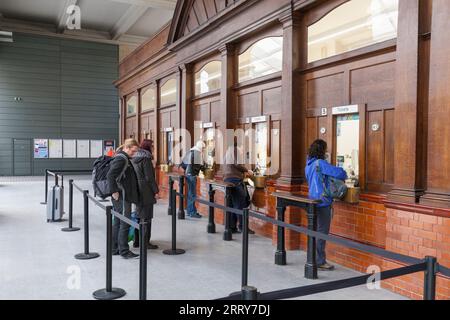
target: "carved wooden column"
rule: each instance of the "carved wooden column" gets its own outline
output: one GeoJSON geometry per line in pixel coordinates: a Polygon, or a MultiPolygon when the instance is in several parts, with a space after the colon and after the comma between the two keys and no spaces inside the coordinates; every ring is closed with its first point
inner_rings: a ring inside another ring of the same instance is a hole
{"type": "Polygon", "coordinates": [[[184,64],[180,66],[181,78],[181,85],[180,90],[181,94],[180,111],[180,128],[188,130],[191,136],[191,139],[186,141],[182,141],[183,147],[183,153],[190,149],[195,142],[194,138],[193,117],[194,112],[193,112],[191,100],[193,95],[193,85],[194,81],[193,76],[193,69],[191,64],[184,64]]]}
{"type": "Polygon", "coordinates": [[[305,162],[304,145],[305,123],[305,112],[304,108],[301,104],[300,94],[301,80],[298,70],[303,56],[301,42],[307,40],[302,33],[301,22],[299,15],[290,11],[279,20],[283,25],[283,60],[282,83],[281,127],[281,174],[277,184],[286,185],[301,184],[304,180],[304,166],[305,162]]]}
{"type": "Polygon", "coordinates": [[[450,1],[446,0],[432,0],[432,22],[431,41],[429,93],[428,122],[428,153],[427,190],[425,196],[421,199],[421,203],[428,205],[450,208],[450,128],[449,124],[450,112],[450,97],[449,93],[450,85],[450,33],[448,28],[448,24],[450,13],[450,1]]]}
{"type": "Polygon", "coordinates": [[[419,34],[424,34],[429,27],[428,18],[430,13],[424,5],[429,0],[399,0],[399,7],[396,72],[395,118],[396,118],[394,130],[395,144],[395,181],[393,190],[388,195],[389,200],[410,203],[417,203],[424,192],[426,160],[426,145],[423,138],[425,125],[423,112],[426,108],[427,100],[422,98],[427,96],[429,64],[426,40],[419,34]]]}
{"type": "MultiPolygon", "coordinates": [[[[221,68],[221,97],[220,120],[219,125],[222,131],[224,144],[222,147],[223,153],[223,157],[227,149],[228,145],[233,144],[233,140],[229,141],[232,137],[227,137],[227,129],[235,129],[237,124],[236,121],[236,103],[233,88],[237,81],[238,68],[237,67],[237,55],[235,45],[227,44],[220,48],[222,65],[221,68]]],[[[223,159],[219,159],[220,162],[223,159]]]]}

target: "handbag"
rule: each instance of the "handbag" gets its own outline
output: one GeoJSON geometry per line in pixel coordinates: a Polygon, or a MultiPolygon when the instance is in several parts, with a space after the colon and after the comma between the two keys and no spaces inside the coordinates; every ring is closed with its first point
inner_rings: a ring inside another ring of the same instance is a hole
{"type": "Polygon", "coordinates": [[[325,178],[321,170],[320,165],[320,160],[316,160],[316,171],[323,184],[323,192],[322,196],[325,197],[333,199],[338,199],[340,200],[344,198],[347,193],[348,189],[344,181],[337,179],[333,177],[328,177],[329,183],[329,189],[327,186],[325,182],[325,178]]]}

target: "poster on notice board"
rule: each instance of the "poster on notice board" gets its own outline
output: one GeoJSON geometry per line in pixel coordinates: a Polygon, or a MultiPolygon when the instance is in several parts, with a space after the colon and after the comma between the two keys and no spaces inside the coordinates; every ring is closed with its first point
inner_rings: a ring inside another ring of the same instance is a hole
{"type": "Polygon", "coordinates": [[[49,142],[49,157],[52,158],[62,158],[63,154],[63,147],[62,140],[60,139],[50,139],[49,142]]]}
{"type": "Polygon", "coordinates": [[[63,142],[63,157],[66,158],[76,158],[76,140],[74,139],[65,139],[63,142]]]}
{"type": "Polygon", "coordinates": [[[90,158],[90,145],[89,140],[77,140],[77,158],[90,158]]]}
{"type": "Polygon", "coordinates": [[[90,140],[90,157],[93,158],[98,158],[102,156],[103,154],[103,141],[101,140],[90,140]]]}
{"type": "Polygon", "coordinates": [[[48,139],[34,139],[34,158],[37,159],[48,159],[49,156],[48,151],[48,139]]]}

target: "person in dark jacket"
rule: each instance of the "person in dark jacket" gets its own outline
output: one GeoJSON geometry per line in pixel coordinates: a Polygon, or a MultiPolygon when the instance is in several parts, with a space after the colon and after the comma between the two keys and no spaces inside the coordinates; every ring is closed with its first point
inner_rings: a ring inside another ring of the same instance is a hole
{"type": "MultiPolygon", "coordinates": [[[[309,198],[323,201],[317,205],[317,231],[325,234],[329,234],[332,216],[332,206],[333,200],[325,195],[324,188],[329,188],[329,177],[333,177],[337,179],[345,181],[347,179],[347,175],[344,169],[332,165],[326,161],[327,143],[322,140],[317,140],[310,146],[307,164],[305,172],[309,188],[309,198]],[[321,173],[321,176],[318,172],[318,169],[321,173]]],[[[317,239],[317,262],[319,270],[326,271],[334,270],[334,266],[326,262],[326,254],[325,249],[326,245],[326,241],[321,239],[317,239]]]]}
{"type": "MultiPolygon", "coordinates": [[[[225,157],[223,169],[223,176],[224,182],[232,183],[234,186],[230,191],[231,195],[232,207],[236,209],[243,209],[249,207],[251,203],[247,188],[244,183],[244,178],[247,176],[252,176],[253,172],[241,164],[238,164],[238,159],[237,155],[239,149],[236,142],[234,146],[227,149],[225,157]]],[[[232,212],[230,224],[232,233],[242,233],[242,215],[238,215],[232,212]]],[[[249,229],[249,234],[254,234],[253,230],[249,229]]]]}
{"type": "Polygon", "coordinates": [[[185,172],[186,179],[188,187],[187,204],[187,215],[193,218],[200,218],[202,217],[198,212],[195,205],[197,182],[197,178],[201,170],[205,170],[204,169],[203,155],[202,154],[205,147],[205,143],[201,140],[196,143],[196,145],[187,152],[183,158],[182,162],[187,165],[185,172]]]}
{"type": "MultiPolygon", "coordinates": [[[[148,222],[147,227],[147,231],[144,236],[144,240],[147,243],[148,249],[156,249],[159,247],[150,243],[153,214],[153,207],[156,202],[156,195],[160,192],[157,184],[152,160],[153,160],[153,140],[144,140],[141,144],[140,149],[132,160],[132,163],[136,173],[139,188],[140,200],[136,207],[139,220],[148,222]]],[[[137,248],[139,245],[139,230],[135,229],[134,247],[137,248]]]]}
{"type": "MultiPolygon", "coordinates": [[[[110,190],[112,194],[112,204],[115,211],[121,213],[127,218],[131,218],[131,207],[133,203],[138,205],[139,201],[138,184],[135,172],[130,160],[134,157],[139,148],[137,141],[133,139],[127,139],[121,148],[119,152],[115,155],[114,159],[111,163],[110,169],[107,175],[107,179],[110,190]]],[[[120,255],[126,259],[137,258],[139,256],[130,251],[128,243],[128,235],[130,226],[119,219],[114,219],[113,238],[113,255],[120,255]]]]}

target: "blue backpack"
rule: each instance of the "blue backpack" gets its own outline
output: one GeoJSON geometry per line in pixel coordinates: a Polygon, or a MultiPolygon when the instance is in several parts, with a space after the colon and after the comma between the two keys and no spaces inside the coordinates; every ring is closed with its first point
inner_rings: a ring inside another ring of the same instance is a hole
{"type": "Polygon", "coordinates": [[[333,177],[328,177],[329,181],[329,187],[328,189],[325,182],[325,178],[321,170],[319,160],[317,160],[316,165],[316,171],[323,185],[323,192],[322,196],[325,197],[333,199],[343,199],[347,193],[348,189],[344,181],[337,179],[333,177]]]}

